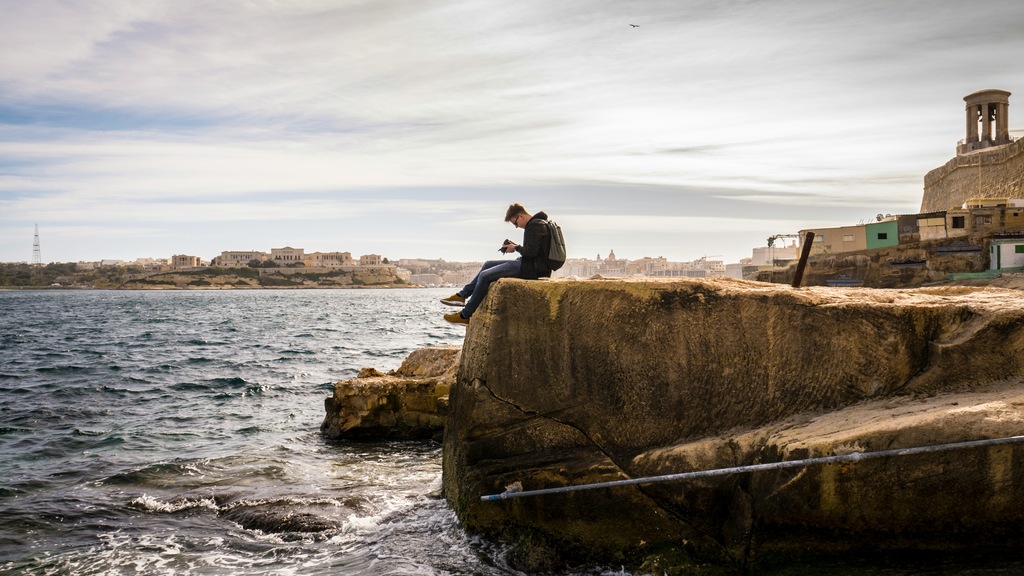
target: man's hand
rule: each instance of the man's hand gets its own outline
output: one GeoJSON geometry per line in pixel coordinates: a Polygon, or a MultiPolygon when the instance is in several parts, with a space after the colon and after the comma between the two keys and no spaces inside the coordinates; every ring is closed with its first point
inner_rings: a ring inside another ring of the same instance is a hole
{"type": "Polygon", "coordinates": [[[514,252],[517,245],[513,242],[507,240],[502,246],[500,250],[504,253],[509,253],[514,252]]]}

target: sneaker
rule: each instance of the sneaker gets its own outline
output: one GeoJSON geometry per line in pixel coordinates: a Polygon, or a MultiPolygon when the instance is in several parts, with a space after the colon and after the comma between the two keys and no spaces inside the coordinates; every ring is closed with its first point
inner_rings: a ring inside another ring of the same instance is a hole
{"type": "Polygon", "coordinates": [[[456,293],[449,297],[440,300],[441,303],[450,306],[464,306],[466,302],[466,298],[456,293]]]}
{"type": "Polygon", "coordinates": [[[459,324],[468,325],[469,319],[462,317],[461,312],[455,312],[444,315],[444,319],[449,322],[455,324],[459,324]]]}

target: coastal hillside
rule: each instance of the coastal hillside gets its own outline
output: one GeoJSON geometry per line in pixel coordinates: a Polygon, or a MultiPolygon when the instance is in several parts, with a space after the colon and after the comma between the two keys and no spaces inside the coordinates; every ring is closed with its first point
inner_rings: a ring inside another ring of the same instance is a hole
{"type": "Polygon", "coordinates": [[[175,271],[124,277],[118,287],[126,289],[182,289],[195,288],[216,289],[291,288],[343,288],[408,286],[406,282],[398,278],[393,267],[354,267],[342,269],[277,268],[204,268],[186,271],[175,271]]]}
{"type": "Polygon", "coordinates": [[[84,268],[73,264],[50,264],[43,266],[30,266],[26,264],[0,264],[0,288],[40,288],[163,289],[226,289],[402,287],[410,285],[398,277],[393,266],[356,266],[341,268],[268,268],[234,267],[228,268],[208,267],[163,271],[151,271],[136,267],[109,266],[84,268]]]}
{"type": "Polygon", "coordinates": [[[725,279],[719,280],[500,281],[468,327],[457,376],[450,393],[444,443],[444,492],[467,530],[517,544],[516,566],[527,571],[591,562],[618,563],[660,573],[668,566],[683,574],[702,566],[714,573],[741,573],[807,558],[878,550],[964,552],[1023,549],[1024,446],[1017,444],[728,475],[705,480],[620,487],[488,501],[483,496],[687,472],[1024,435],[1024,301],[1017,290],[959,286],[898,290],[784,286],[725,279]]]}

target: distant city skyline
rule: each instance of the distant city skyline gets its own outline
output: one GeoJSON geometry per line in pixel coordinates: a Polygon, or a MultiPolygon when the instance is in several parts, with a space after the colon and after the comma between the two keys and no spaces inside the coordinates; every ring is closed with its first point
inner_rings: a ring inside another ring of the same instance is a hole
{"type": "MultiPolygon", "coordinates": [[[[358,262],[361,256],[377,255],[394,263],[400,260],[414,260],[433,261],[442,260],[453,263],[466,262],[479,262],[483,259],[469,260],[455,260],[447,258],[431,258],[381,254],[380,252],[371,252],[364,254],[356,254],[348,250],[340,249],[306,250],[303,246],[286,245],[266,248],[255,248],[246,251],[263,253],[269,257],[272,249],[290,248],[303,250],[306,256],[317,252],[326,253],[350,253],[353,259],[358,262]]],[[[64,261],[44,260],[42,264],[51,263],[59,263],[64,264],[82,262],[94,263],[108,261],[115,261],[127,264],[150,261],[169,261],[175,256],[193,256],[209,262],[226,252],[232,252],[227,250],[223,250],[211,255],[203,254],[190,254],[178,251],[168,255],[143,255],[126,258],[87,258],[71,261],[64,261]]],[[[614,248],[603,252],[590,255],[571,256],[568,260],[606,260],[613,257],[617,260],[624,260],[635,261],[646,259],[656,259],[665,257],[648,255],[636,256],[629,256],[615,253],[614,248]]],[[[726,261],[718,255],[703,255],[696,258],[684,260],[669,260],[675,262],[686,263],[704,259],[715,261],[726,261]]],[[[34,264],[34,261],[25,259],[10,261],[0,260],[0,263],[27,263],[34,264]]],[[[776,246],[781,247],[788,244],[786,240],[778,240],[776,246]]],[[[513,255],[497,256],[512,259],[513,255]]],[[[33,254],[38,246],[33,244],[33,254]]],[[[750,258],[749,254],[743,258],[750,258]]]]}
{"type": "Polygon", "coordinates": [[[503,239],[522,236],[501,219],[510,201],[546,212],[564,228],[570,258],[608,254],[690,261],[709,255],[735,263],[775,234],[868,221],[878,213],[914,213],[920,205],[924,174],[951,159],[963,134],[964,96],[987,87],[1010,91],[1010,131],[1024,135],[1024,3],[1002,0],[977,5],[949,0],[844,2],[807,0],[666,2],[441,0],[430,3],[330,1],[283,3],[0,0],[0,262],[32,261],[34,225],[39,224],[43,263],[170,256],[179,253],[211,258],[223,251],[290,246],[401,258],[479,261],[491,258],[503,239]]]}

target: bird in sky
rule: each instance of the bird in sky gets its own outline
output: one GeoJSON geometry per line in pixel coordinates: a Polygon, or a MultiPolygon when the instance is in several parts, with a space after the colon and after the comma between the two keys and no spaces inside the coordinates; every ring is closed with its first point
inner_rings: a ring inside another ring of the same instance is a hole
{"type": "Polygon", "coordinates": [[[639,27],[639,25],[634,24],[630,24],[631,27],[639,27]]]}

